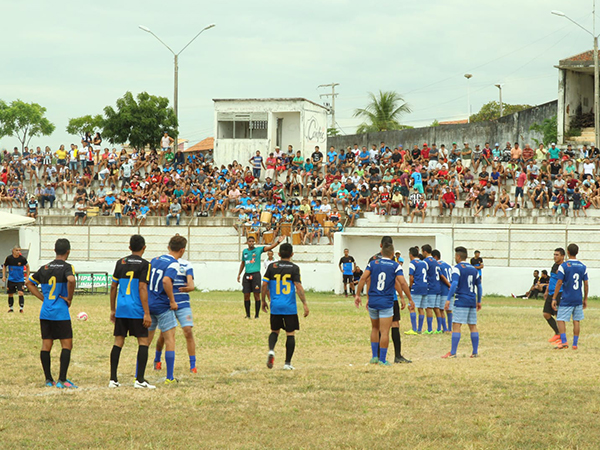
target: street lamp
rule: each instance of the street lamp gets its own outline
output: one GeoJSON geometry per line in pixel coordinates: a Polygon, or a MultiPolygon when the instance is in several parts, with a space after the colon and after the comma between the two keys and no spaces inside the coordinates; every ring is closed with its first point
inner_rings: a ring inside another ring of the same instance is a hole
{"type": "MultiPolygon", "coordinates": [[[[178,59],[179,55],[201,34],[205,31],[211,28],[215,27],[215,24],[211,24],[199,31],[177,54],[164,42],[153,32],[147,27],[140,25],[139,24],[139,28],[145,32],[149,33],[153,36],[169,50],[173,54],[174,58],[174,98],[173,103],[175,116],[177,120],[177,127],[178,127],[178,59]]],[[[177,134],[175,138],[175,147],[178,147],[177,136],[177,134]]],[[[176,134],[178,133],[178,128],[177,129],[176,134]]]]}
{"type": "Polygon", "coordinates": [[[470,123],[470,88],[468,80],[474,75],[468,73],[463,76],[467,79],[467,123],[470,123]]]}
{"type": "Polygon", "coordinates": [[[495,85],[499,90],[499,94],[500,112],[500,119],[503,115],[503,111],[502,92],[502,84],[495,84],[495,85]]]}
{"type": "Polygon", "coordinates": [[[593,15],[593,31],[590,31],[560,11],[553,10],[550,14],[565,18],[591,35],[592,35],[594,47],[593,51],[594,63],[594,118],[595,140],[595,148],[600,144],[600,94],[599,90],[600,80],[600,73],[598,53],[598,36],[595,32],[595,2],[594,0],[593,15]]]}

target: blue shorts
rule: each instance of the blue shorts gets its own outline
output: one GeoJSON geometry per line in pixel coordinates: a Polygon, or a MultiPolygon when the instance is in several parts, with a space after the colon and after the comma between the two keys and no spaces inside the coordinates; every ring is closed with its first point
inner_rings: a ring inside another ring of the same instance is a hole
{"type": "Polygon", "coordinates": [[[168,310],[160,314],[151,314],[152,323],[150,327],[149,326],[149,331],[154,331],[158,327],[162,333],[176,327],[177,325],[177,321],[174,310],[168,310]]]}
{"type": "Polygon", "coordinates": [[[418,184],[414,184],[413,187],[416,188],[419,193],[424,194],[424,190],[423,185],[422,183],[416,183],[418,184]]]}
{"type": "Polygon", "coordinates": [[[393,305],[392,307],[384,309],[376,309],[369,307],[368,309],[370,318],[374,320],[377,320],[383,318],[389,318],[393,317],[393,305]]]}
{"type": "Polygon", "coordinates": [[[453,323],[466,324],[471,324],[475,325],[477,322],[477,312],[475,307],[460,307],[456,306],[453,310],[453,323]]]}
{"type": "Polygon", "coordinates": [[[558,321],[570,322],[572,317],[574,321],[580,321],[584,319],[583,305],[573,306],[564,306],[561,304],[559,304],[556,319],[558,321]]]}
{"type": "Polygon", "coordinates": [[[179,323],[182,328],[187,327],[193,327],[193,318],[192,311],[191,307],[183,307],[185,308],[180,308],[175,311],[175,315],[179,323]]]}
{"type": "Polygon", "coordinates": [[[415,304],[415,308],[426,308],[426,296],[422,295],[412,294],[411,293],[413,301],[415,304]]]}
{"type": "Polygon", "coordinates": [[[443,295],[439,294],[437,296],[437,303],[436,307],[440,309],[440,310],[444,310],[447,297],[447,295],[443,295]]]}
{"type": "Polygon", "coordinates": [[[437,299],[438,295],[436,294],[428,294],[426,297],[426,308],[437,308],[437,299]]]}
{"type": "Polygon", "coordinates": [[[122,213],[115,213],[115,218],[117,219],[121,219],[122,217],[122,213]]]}

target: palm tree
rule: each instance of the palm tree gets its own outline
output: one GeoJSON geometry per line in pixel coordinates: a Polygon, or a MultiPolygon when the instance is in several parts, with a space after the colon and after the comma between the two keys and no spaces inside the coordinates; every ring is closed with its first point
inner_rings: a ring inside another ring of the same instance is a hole
{"type": "Polygon", "coordinates": [[[403,114],[412,112],[410,106],[406,103],[401,95],[394,91],[379,91],[378,97],[374,93],[369,93],[370,103],[364,108],[355,109],[354,117],[361,117],[366,120],[357,129],[358,134],[381,131],[396,130],[406,128],[398,122],[400,118],[403,114]]]}

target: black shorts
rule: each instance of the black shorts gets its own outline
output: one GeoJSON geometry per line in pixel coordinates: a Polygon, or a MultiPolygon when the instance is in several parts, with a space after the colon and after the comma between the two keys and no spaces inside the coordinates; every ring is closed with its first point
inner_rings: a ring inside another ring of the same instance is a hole
{"type": "MultiPolygon", "coordinates": [[[[552,295],[547,294],[543,309],[543,313],[545,313],[556,316],[557,312],[552,307],[552,295]]],[[[562,294],[560,291],[557,297],[557,307],[559,306],[561,298],[562,298],[562,294]]]]}
{"type": "Polygon", "coordinates": [[[72,329],[71,320],[67,320],[57,321],[50,320],[40,319],[41,335],[43,340],[53,340],[72,339],[73,335],[72,329]]]}
{"type": "Polygon", "coordinates": [[[283,329],[287,332],[295,331],[300,329],[298,315],[278,315],[270,314],[270,320],[271,330],[278,330],[283,329]]]}
{"type": "Polygon", "coordinates": [[[115,321],[114,331],[113,335],[116,336],[127,337],[127,335],[140,338],[148,337],[148,328],[143,326],[143,319],[123,318],[116,318],[115,321]]]}
{"type": "Polygon", "coordinates": [[[23,290],[24,282],[16,282],[8,281],[7,284],[7,293],[9,294],[13,294],[19,292],[23,292],[23,290]]]}
{"type": "Polygon", "coordinates": [[[259,272],[251,273],[250,274],[246,273],[243,276],[242,285],[244,294],[249,293],[256,292],[254,293],[259,293],[261,288],[261,276],[259,272]]]}
{"type": "Polygon", "coordinates": [[[86,217],[87,213],[85,212],[75,212],[75,216],[78,217],[86,217]]]}
{"type": "Polygon", "coordinates": [[[400,312],[400,308],[399,301],[394,301],[393,308],[393,322],[400,321],[401,319],[400,312]]]}
{"type": "Polygon", "coordinates": [[[354,278],[354,276],[352,275],[345,275],[344,273],[343,278],[343,283],[346,284],[353,284],[354,278]]]}

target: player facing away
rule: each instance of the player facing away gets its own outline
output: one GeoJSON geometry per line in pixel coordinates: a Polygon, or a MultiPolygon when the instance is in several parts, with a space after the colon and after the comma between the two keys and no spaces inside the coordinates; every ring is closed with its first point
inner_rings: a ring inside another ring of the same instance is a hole
{"type": "Polygon", "coordinates": [[[425,257],[424,261],[427,266],[427,281],[428,285],[427,300],[427,321],[428,331],[424,334],[438,334],[447,331],[445,320],[439,307],[439,298],[441,290],[441,283],[440,268],[438,263],[432,255],[432,248],[430,244],[426,244],[421,247],[422,252],[425,257]],[[432,330],[433,315],[435,314],[437,323],[436,331],[432,330]]]}
{"type": "Polygon", "coordinates": [[[404,333],[411,335],[421,334],[425,316],[425,311],[427,304],[427,293],[428,289],[427,278],[427,264],[419,259],[419,247],[413,247],[409,249],[410,264],[409,265],[409,277],[412,297],[414,304],[413,308],[409,307],[412,329],[404,333]],[[417,310],[418,312],[418,325],[417,322],[417,310]]]}
{"type": "Polygon", "coordinates": [[[260,273],[261,263],[261,256],[263,252],[267,252],[273,249],[283,241],[284,237],[280,235],[279,239],[272,244],[267,246],[256,246],[255,238],[250,235],[247,239],[248,248],[244,249],[242,253],[242,257],[237,278],[238,284],[244,271],[244,275],[242,285],[244,297],[244,303],[246,315],[245,318],[250,320],[250,296],[253,292],[255,301],[255,320],[259,317],[261,302],[260,296],[261,292],[261,277],[260,273]]]}
{"type": "Polygon", "coordinates": [[[165,357],[167,369],[165,384],[170,384],[178,382],[174,377],[175,349],[175,330],[177,323],[175,312],[178,308],[174,293],[174,282],[179,272],[179,265],[178,260],[182,258],[187,244],[187,239],[178,234],[170,239],[168,246],[169,253],[153,259],[150,264],[149,294],[148,301],[152,323],[149,329],[149,341],[151,345],[156,328],[160,330],[164,338],[165,348],[165,357]]]}
{"type": "Polygon", "coordinates": [[[478,270],[470,264],[466,262],[468,254],[466,248],[461,246],[455,248],[455,258],[456,264],[452,271],[452,283],[449,290],[446,301],[445,308],[449,310],[452,296],[456,296],[454,303],[454,310],[452,336],[451,351],[441,358],[455,358],[458,346],[461,336],[461,325],[466,324],[469,326],[473,351],[471,355],[472,358],[478,357],[479,334],[477,327],[477,313],[481,308],[482,291],[481,280],[478,270]]]}
{"type": "Polygon", "coordinates": [[[573,319],[573,343],[572,347],[575,351],[578,347],[578,342],[580,331],[580,321],[584,319],[584,315],[583,310],[587,308],[588,294],[589,290],[587,269],[585,265],[576,259],[579,249],[576,244],[570,244],[567,248],[568,260],[560,265],[557,274],[558,279],[556,285],[552,303],[553,309],[557,310],[557,322],[561,340],[556,349],[564,349],[568,348],[565,323],[573,319]],[[559,306],[557,305],[558,293],[562,287],[563,291],[559,306]]]}
{"type": "Polygon", "coordinates": [[[29,265],[27,259],[21,254],[21,250],[19,246],[15,246],[12,250],[12,253],[6,259],[2,271],[2,281],[6,283],[8,297],[9,313],[13,313],[14,298],[14,294],[18,292],[19,300],[20,313],[24,313],[24,295],[23,288],[25,280],[25,273],[29,274],[30,272],[29,265]]]}
{"type": "Polygon", "coordinates": [[[349,255],[349,249],[345,248],[344,251],[344,256],[340,259],[339,263],[339,267],[343,277],[344,291],[345,296],[348,297],[348,286],[351,294],[354,295],[354,289],[353,276],[355,264],[355,259],[349,255]]]}
{"type": "MultiPolygon", "coordinates": [[[[400,264],[393,260],[394,254],[394,248],[391,243],[387,242],[382,245],[381,258],[371,260],[368,264],[357,287],[357,293],[355,297],[355,304],[357,308],[362,304],[360,293],[365,284],[369,282],[367,307],[371,322],[371,346],[372,354],[371,363],[387,366],[391,365],[387,360],[387,352],[389,344],[389,334],[394,314],[394,292],[406,293],[408,299],[412,301],[409,289],[404,277],[400,264]]],[[[401,308],[404,309],[406,305],[402,296],[401,300],[401,308]]]]}
{"type": "MultiPolygon", "coordinates": [[[[174,283],[174,296],[178,307],[175,313],[177,319],[183,331],[186,342],[190,365],[190,373],[197,373],[196,362],[196,345],[192,329],[194,325],[189,293],[195,289],[193,267],[191,263],[184,259],[178,259],[179,271],[174,283]]],[[[154,364],[155,370],[161,370],[161,360],[162,350],[164,346],[164,339],[161,333],[157,341],[154,364]]]]}
{"type": "Polygon", "coordinates": [[[270,300],[270,324],[271,332],[268,339],[269,350],[267,361],[267,368],[272,369],[274,362],[275,354],[274,350],[277,342],[280,330],[286,330],[286,356],[283,370],[295,370],[291,363],[295,348],[295,331],[299,330],[296,294],[303,305],[304,317],[308,316],[309,310],[301,280],[299,267],[290,261],[293,255],[293,248],[291,244],[286,243],[281,245],[279,252],[280,261],[272,263],[267,269],[262,280],[262,306],[263,312],[267,313],[269,309],[267,302],[267,296],[270,300]]]}
{"type": "Polygon", "coordinates": [[[445,304],[451,283],[449,282],[452,278],[452,267],[447,263],[441,260],[441,255],[440,250],[434,249],[431,254],[438,263],[440,270],[440,294],[438,297],[438,307],[440,310],[442,320],[444,320],[444,312],[447,318],[447,328],[443,331],[447,332],[451,332],[452,328],[452,319],[453,315],[452,312],[453,302],[451,302],[450,309],[445,312],[445,304]]]}
{"type": "Polygon", "coordinates": [[[146,248],[144,237],[140,235],[133,235],[130,239],[130,245],[131,255],[118,260],[115,266],[110,292],[110,304],[111,310],[110,319],[114,324],[114,343],[110,356],[110,375],[109,388],[117,388],[121,386],[117,374],[121,351],[125,342],[127,335],[137,338],[138,343],[136,379],[134,383],[134,388],[141,389],[156,389],[145,380],[145,371],[148,359],[149,348],[148,329],[152,322],[148,305],[149,262],[142,258],[146,248]]]}
{"type": "MultiPolygon", "coordinates": [[[[557,344],[561,342],[560,332],[555,318],[557,311],[553,308],[552,303],[558,279],[558,269],[564,262],[566,251],[562,248],[555,248],[553,256],[554,263],[551,269],[550,277],[545,297],[545,301],[543,309],[543,315],[547,322],[552,329],[554,334],[549,340],[550,343],[557,344]]],[[[563,285],[561,285],[556,297],[557,303],[557,307],[559,306],[563,291],[563,285]]]]}
{"type": "Polygon", "coordinates": [[[48,388],[54,385],[58,388],[78,388],[67,377],[73,343],[72,341],[73,335],[69,309],[71,305],[76,284],[74,273],[72,265],[66,262],[69,256],[71,247],[68,239],[58,239],[55,243],[55,260],[39,268],[37,272],[29,276],[26,283],[28,289],[32,294],[43,302],[40,313],[40,322],[42,341],[42,347],[40,357],[48,388]],[[50,353],[54,340],[60,340],[61,346],[59,379],[55,384],[51,371],[51,357],[50,353]]]}

